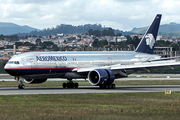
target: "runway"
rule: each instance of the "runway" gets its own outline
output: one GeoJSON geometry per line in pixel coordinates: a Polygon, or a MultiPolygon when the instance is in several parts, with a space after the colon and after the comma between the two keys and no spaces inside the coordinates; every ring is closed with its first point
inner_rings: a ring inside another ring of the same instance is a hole
{"type": "Polygon", "coordinates": [[[75,94],[92,93],[125,93],[142,92],[165,92],[165,90],[171,90],[171,92],[175,92],[180,91],[180,85],[175,85],[177,86],[171,85],[163,85],[159,86],[117,86],[116,89],[99,89],[99,87],[95,86],[90,86],[92,87],[86,86],[81,86],[77,89],[64,89],[61,87],[26,87],[25,89],[11,88],[0,88],[0,95],[25,95],[42,94],[75,94]]]}
{"type": "MultiPolygon", "coordinates": [[[[129,75],[129,77],[125,78],[116,79],[116,81],[132,81],[136,80],[134,81],[141,80],[180,80],[180,74],[131,74],[133,75],[129,75]]],[[[7,74],[0,74],[0,81],[16,81],[13,79],[15,78],[7,74]]],[[[67,81],[66,79],[54,78],[49,78],[48,81],[67,81]]],[[[78,79],[78,81],[84,81],[84,79],[78,79]]]]}
{"type": "MultiPolygon", "coordinates": [[[[152,85],[154,86],[116,86],[116,89],[99,89],[99,87],[97,86],[81,86],[77,89],[64,89],[61,87],[26,87],[25,89],[21,90],[20,90],[17,88],[0,88],[0,95],[21,95],[40,94],[73,94],[92,93],[124,93],[143,92],[165,92],[165,90],[171,90],[171,92],[173,92],[180,91],[180,85],[160,85],[156,86],[152,85]]],[[[118,80],[122,81],[141,80],[180,80],[180,75],[178,74],[167,74],[169,75],[161,74],[145,74],[139,75],[133,74],[135,75],[131,75],[127,78],[117,79],[118,82],[118,80]]],[[[7,74],[0,74],[0,81],[14,81],[13,77],[12,77],[7,74]]],[[[48,79],[48,81],[67,81],[64,79],[48,79]]],[[[84,82],[84,79],[83,80],[84,82]]]]}

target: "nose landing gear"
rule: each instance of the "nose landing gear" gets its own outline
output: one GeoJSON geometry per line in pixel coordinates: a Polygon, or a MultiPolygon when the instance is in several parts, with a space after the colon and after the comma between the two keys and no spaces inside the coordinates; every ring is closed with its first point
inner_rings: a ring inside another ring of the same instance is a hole
{"type": "Polygon", "coordinates": [[[24,89],[25,87],[25,85],[23,83],[23,78],[15,77],[15,81],[16,80],[19,82],[18,89],[24,89]]]}

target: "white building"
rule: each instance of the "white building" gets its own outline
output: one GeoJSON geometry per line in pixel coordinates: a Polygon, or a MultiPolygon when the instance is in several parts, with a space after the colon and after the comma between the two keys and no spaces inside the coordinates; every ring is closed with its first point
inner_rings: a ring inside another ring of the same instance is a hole
{"type": "Polygon", "coordinates": [[[127,41],[127,38],[124,36],[115,36],[114,38],[113,36],[113,41],[117,41],[116,40],[118,41],[116,42],[127,41]]]}

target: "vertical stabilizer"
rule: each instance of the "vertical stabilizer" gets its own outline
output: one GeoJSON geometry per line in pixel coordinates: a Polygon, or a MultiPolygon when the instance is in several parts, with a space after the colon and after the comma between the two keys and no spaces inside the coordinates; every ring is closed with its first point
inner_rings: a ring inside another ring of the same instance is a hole
{"type": "Polygon", "coordinates": [[[136,52],[140,52],[144,53],[153,54],[153,52],[156,40],[159,27],[162,14],[161,16],[161,14],[157,14],[154,20],[147,30],[140,42],[138,46],[135,51],[136,52]]]}

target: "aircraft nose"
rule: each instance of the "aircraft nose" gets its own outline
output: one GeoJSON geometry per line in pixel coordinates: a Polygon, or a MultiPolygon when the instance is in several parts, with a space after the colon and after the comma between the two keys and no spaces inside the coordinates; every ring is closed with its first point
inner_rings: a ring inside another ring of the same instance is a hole
{"type": "Polygon", "coordinates": [[[5,63],[4,69],[7,69],[11,67],[10,65],[6,64],[5,63]]]}
{"type": "Polygon", "coordinates": [[[11,69],[11,65],[7,64],[5,64],[4,69],[8,74],[9,72],[10,67],[11,69]]]}

